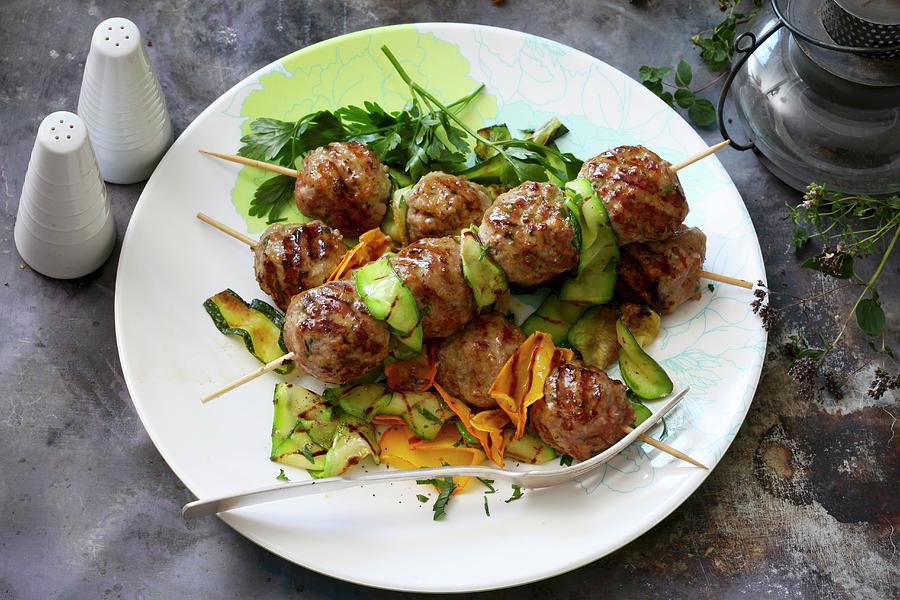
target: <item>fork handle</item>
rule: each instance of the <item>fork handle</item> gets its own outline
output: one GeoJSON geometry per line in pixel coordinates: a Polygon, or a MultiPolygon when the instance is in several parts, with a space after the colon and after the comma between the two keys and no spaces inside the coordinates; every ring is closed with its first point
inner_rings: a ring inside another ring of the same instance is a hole
{"type": "MultiPolygon", "coordinates": [[[[199,500],[186,504],[182,511],[184,517],[188,519],[212,515],[221,512],[262,503],[337,491],[349,488],[388,482],[456,476],[483,476],[487,470],[476,467],[452,467],[406,470],[393,470],[352,477],[335,477],[319,479],[312,479],[278,484],[257,489],[235,495],[231,494],[204,500],[199,500]]],[[[492,477],[498,476],[495,472],[490,472],[492,477]]]]}

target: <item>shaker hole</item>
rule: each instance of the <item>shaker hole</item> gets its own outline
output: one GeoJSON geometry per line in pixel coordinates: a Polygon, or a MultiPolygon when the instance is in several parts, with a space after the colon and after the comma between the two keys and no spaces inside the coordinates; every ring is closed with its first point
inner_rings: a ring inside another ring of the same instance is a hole
{"type": "Polygon", "coordinates": [[[116,43],[115,46],[117,47],[121,44],[118,43],[116,43]]]}
{"type": "Polygon", "coordinates": [[[71,139],[71,135],[66,135],[66,139],[71,139]]]}
{"type": "Polygon", "coordinates": [[[60,139],[59,136],[55,136],[55,139],[58,140],[60,139]]]}
{"type": "Polygon", "coordinates": [[[70,129],[74,129],[74,125],[72,124],[70,124],[69,127],[70,129]]]}

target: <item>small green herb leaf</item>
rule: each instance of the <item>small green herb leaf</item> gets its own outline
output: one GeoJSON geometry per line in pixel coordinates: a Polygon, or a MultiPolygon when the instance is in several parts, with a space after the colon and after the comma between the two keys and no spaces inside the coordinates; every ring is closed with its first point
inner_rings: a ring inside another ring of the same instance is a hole
{"type": "Polygon", "coordinates": [[[694,104],[695,100],[694,94],[690,90],[684,89],[678,89],[674,94],[674,98],[678,105],[683,108],[690,108],[694,104]]]}
{"type": "Polygon", "coordinates": [[[439,494],[434,504],[432,509],[434,513],[433,520],[443,520],[446,516],[446,507],[450,499],[451,494],[455,490],[457,486],[449,476],[445,478],[438,478],[432,479],[416,480],[416,483],[422,485],[433,485],[439,489],[439,494]]]}
{"type": "Polygon", "coordinates": [[[855,312],[858,325],[864,332],[871,336],[875,336],[881,333],[885,323],[885,314],[882,308],[876,293],[873,298],[862,299],[858,304],[855,312]]]}
{"type": "Polygon", "coordinates": [[[426,496],[422,494],[418,494],[417,493],[416,498],[422,503],[428,502],[429,498],[426,496]]]}
{"type": "Polygon", "coordinates": [[[695,99],[688,109],[689,118],[697,125],[704,127],[711,125],[715,121],[716,115],[715,108],[709,100],[703,99],[695,99]]]}
{"type": "Polygon", "coordinates": [[[276,476],[276,480],[283,481],[289,481],[289,479],[286,475],[283,469],[280,469],[280,473],[276,476]]]}
{"type": "Polygon", "coordinates": [[[479,477],[475,478],[486,487],[489,489],[485,494],[491,494],[496,493],[497,489],[493,486],[494,480],[484,478],[479,477]]]}
{"type": "Polygon", "coordinates": [[[573,457],[569,455],[562,455],[559,462],[560,466],[571,466],[571,465],[573,461],[573,457]]]}
{"type": "Polygon", "coordinates": [[[487,495],[483,495],[484,506],[484,510],[487,517],[490,517],[490,513],[488,503],[487,495]]]}
{"type": "Polygon", "coordinates": [[[803,262],[801,267],[811,269],[839,279],[849,279],[853,274],[853,257],[849,254],[845,252],[834,252],[826,251],[803,262]]]}
{"type": "Polygon", "coordinates": [[[692,80],[692,70],[690,65],[685,60],[681,59],[678,64],[675,77],[676,85],[680,88],[688,88],[692,80]]]}
{"type": "Polygon", "coordinates": [[[249,209],[249,215],[255,217],[264,217],[270,224],[279,220],[280,212],[293,201],[293,192],[296,179],[285,175],[278,175],[265,181],[256,190],[249,209]]]}
{"type": "Polygon", "coordinates": [[[508,503],[522,498],[524,494],[520,485],[512,484],[513,493],[511,497],[503,502],[508,503]]]}

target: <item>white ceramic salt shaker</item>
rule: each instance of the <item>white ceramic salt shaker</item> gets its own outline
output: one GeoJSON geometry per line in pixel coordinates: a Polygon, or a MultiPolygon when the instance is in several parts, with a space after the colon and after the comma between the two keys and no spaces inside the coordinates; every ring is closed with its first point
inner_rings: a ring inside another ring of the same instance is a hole
{"type": "Polygon", "coordinates": [[[108,182],[122,184],[135,183],[147,179],[173,140],[173,130],[160,84],[152,70],[140,32],[136,25],[127,19],[117,17],[103,21],[94,32],[85,65],[77,112],[87,125],[103,178],[108,182]]]}
{"type": "Polygon", "coordinates": [[[24,261],[36,271],[53,278],[68,279],[79,277],[94,271],[106,261],[115,246],[116,232],[104,183],[101,177],[85,124],[79,116],[70,112],[60,111],[47,116],[39,127],[22,189],[14,231],[16,247],[24,261]]]}

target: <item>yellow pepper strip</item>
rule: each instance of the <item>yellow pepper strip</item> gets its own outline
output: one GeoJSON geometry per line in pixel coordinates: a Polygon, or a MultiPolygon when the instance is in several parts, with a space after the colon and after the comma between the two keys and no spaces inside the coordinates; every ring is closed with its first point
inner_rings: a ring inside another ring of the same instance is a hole
{"type": "Polygon", "coordinates": [[[527,420],[527,410],[529,406],[543,397],[546,379],[557,365],[571,359],[573,355],[572,350],[556,348],[549,333],[535,332],[524,341],[504,364],[491,386],[489,393],[503,411],[507,414],[515,429],[512,439],[518,439],[524,434],[527,420]]]}
{"type": "MultiPolygon", "coordinates": [[[[460,436],[454,425],[450,424],[442,428],[437,437],[432,440],[423,440],[415,435],[407,426],[392,426],[385,431],[380,440],[381,451],[380,460],[394,468],[411,469],[449,465],[467,466],[481,464],[486,456],[480,449],[467,447],[463,445],[453,446],[459,442],[460,436]]],[[[472,477],[455,477],[454,482],[458,486],[454,492],[460,491],[468,485],[472,477]]]]}
{"type": "Polygon", "coordinates": [[[465,403],[449,395],[436,381],[433,386],[447,405],[457,416],[470,434],[479,440],[488,458],[498,466],[503,467],[504,461],[503,456],[505,448],[505,437],[500,433],[482,431],[474,426],[472,422],[472,411],[465,403]]]}
{"type": "Polygon", "coordinates": [[[484,410],[472,416],[471,421],[472,426],[481,431],[488,433],[503,433],[503,429],[510,421],[508,416],[502,409],[491,409],[484,410]]]}
{"type": "Polygon", "coordinates": [[[380,230],[376,228],[362,234],[357,245],[347,251],[339,263],[325,281],[330,282],[340,279],[353,269],[360,267],[379,258],[391,248],[391,239],[380,230]]]}

